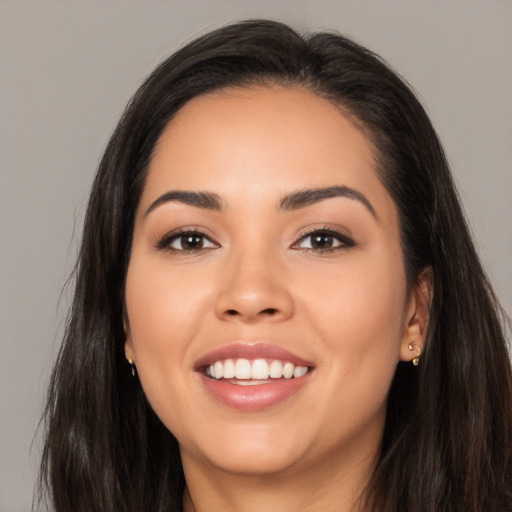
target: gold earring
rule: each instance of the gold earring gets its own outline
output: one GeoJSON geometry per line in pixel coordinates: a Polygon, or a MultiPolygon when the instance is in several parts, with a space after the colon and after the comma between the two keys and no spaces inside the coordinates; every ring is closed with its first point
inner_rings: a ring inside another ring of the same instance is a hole
{"type": "Polygon", "coordinates": [[[418,366],[419,362],[419,358],[421,354],[421,348],[413,342],[408,345],[409,350],[413,351],[414,350],[415,350],[417,355],[412,359],[412,363],[414,366],[418,366]]]}
{"type": "Polygon", "coordinates": [[[135,376],[135,367],[133,363],[132,359],[128,359],[128,362],[131,367],[131,372],[132,376],[135,376]]]}

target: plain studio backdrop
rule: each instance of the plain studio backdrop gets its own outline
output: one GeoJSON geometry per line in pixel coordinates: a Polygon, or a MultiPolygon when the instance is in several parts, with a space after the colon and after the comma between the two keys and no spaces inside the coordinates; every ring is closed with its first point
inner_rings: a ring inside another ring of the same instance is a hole
{"type": "Polygon", "coordinates": [[[95,1],[0,1],[0,341],[0,512],[29,511],[40,454],[40,436],[35,436],[51,366],[60,338],[71,291],[62,290],[74,264],[88,191],[102,151],[128,99],[158,62],[195,36],[233,20],[262,17],[284,21],[302,30],[336,29],[382,55],[417,91],[443,141],[483,261],[508,314],[512,312],[512,8],[511,0],[361,0],[357,1],[327,0],[95,1]]]}

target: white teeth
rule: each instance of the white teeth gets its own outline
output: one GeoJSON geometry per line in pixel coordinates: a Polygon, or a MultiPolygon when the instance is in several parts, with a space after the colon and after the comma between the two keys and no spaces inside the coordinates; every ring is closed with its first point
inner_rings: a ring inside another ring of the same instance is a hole
{"type": "Polygon", "coordinates": [[[282,377],[283,367],[281,361],[277,360],[273,360],[270,365],[269,376],[272,378],[280,378],[282,377]]]}
{"type": "Polygon", "coordinates": [[[257,380],[253,380],[252,379],[248,380],[240,380],[232,381],[232,383],[236,383],[237,385],[246,386],[250,386],[259,385],[263,383],[268,383],[268,381],[257,380]]]}
{"type": "Polygon", "coordinates": [[[283,371],[283,377],[287,379],[291,378],[292,377],[294,372],[294,368],[295,368],[293,364],[289,362],[287,362],[284,364],[283,371]]]}
{"type": "Polygon", "coordinates": [[[307,368],[305,367],[298,367],[300,366],[296,367],[295,366],[293,374],[294,378],[298,378],[301,377],[307,373],[307,368]]]}
{"type": "Polygon", "coordinates": [[[223,365],[221,361],[217,361],[214,365],[215,378],[219,379],[222,378],[223,374],[223,365]]]}
{"type": "Polygon", "coordinates": [[[265,360],[261,359],[257,359],[252,363],[251,374],[251,379],[267,379],[269,375],[269,366],[265,360]]]}
{"type": "Polygon", "coordinates": [[[246,359],[238,359],[235,364],[235,378],[238,379],[250,379],[251,377],[251,363],[246,359]]]}
{"type": "Polygon", "coordinates": [[[230,359],[224,361],[223,376],[223,378],[230,379],[234,378],[235,376],[235,366],[234,362],[230,359]]]}
{"type": "Polygon", "coordinates": [[[210,377],[216,379],[238,379],[244,385],[252,385],[254,381],[265,381],[269,382],[269,379],[278,379],[283,378],[287,379],[296,378],[300,378],[308,373],[308,367],[304,366],[296,366],[290,362],[285,362],[278,360],[273,360],[269,363],[264,359],[257,359],[251,362],[247,359],[228,359],[223,361],[217,361],[208,367],[206,374],[210,377]]]}

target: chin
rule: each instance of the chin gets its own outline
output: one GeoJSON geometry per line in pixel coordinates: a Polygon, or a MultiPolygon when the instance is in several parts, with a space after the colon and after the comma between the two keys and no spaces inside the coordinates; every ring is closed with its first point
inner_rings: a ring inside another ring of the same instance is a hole
{"type": "Polygon", "coordinates": [[[258,476],[273,475],[285,472],[296,465],[300,460],[296,453],[285,453],[274,448],[272,449],[262,450],[256,451],[243,448],[236,450],[227,450],[221,454],[209,454],[208,462],[219,470],[228,473],[250,476],[258,476]]]}
{"type": "Polygon", "coordinates": [[[232,427],[219,435],[210,436],[211,441],[202,446],[194,446],[190,449],[180,444],[182,457],[191,457],[195,459],[205,461],[210,465],[222,471],[239,474],[254,475],[266,475],[280,473],[296,465],[305,458],[305,454],[307,450],[306,443],[297,436],[290,436],[289,432],[282,431],[274,425],[268,428],[243,427],[234,432],[232,427]]]}

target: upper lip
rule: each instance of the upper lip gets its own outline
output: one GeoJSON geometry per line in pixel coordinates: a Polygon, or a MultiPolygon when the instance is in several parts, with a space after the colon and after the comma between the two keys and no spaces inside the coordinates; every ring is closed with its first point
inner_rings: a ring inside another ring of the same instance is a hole
{"type": "Polygon", "coordinates": [[[233,343],[212,351],[199,358],[194,365],[196,370],[226,359],[238,359],[243,358],[251,360],[258,359],[272,359],[290,362],[296,366],[314,367],[312,362],[300,357],[286,349],[280,346],[268,343],[233,343]]]}

